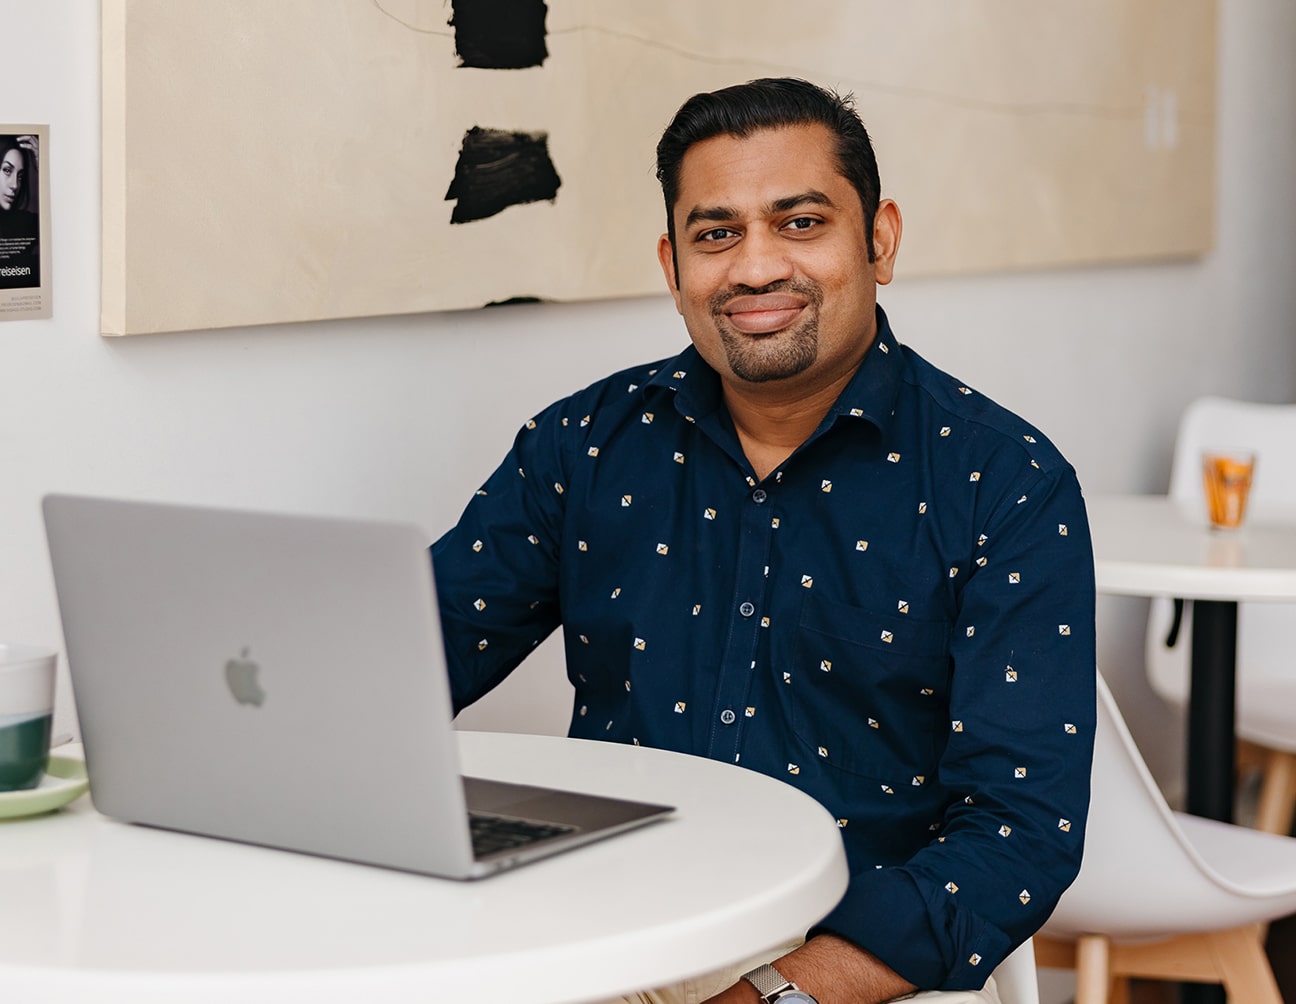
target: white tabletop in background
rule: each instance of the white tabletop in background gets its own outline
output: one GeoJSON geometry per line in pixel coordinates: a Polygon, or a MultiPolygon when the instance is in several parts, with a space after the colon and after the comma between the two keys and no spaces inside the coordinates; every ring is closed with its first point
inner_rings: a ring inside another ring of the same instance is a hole
{"type": "Polygon", "coordinates": [[[1097,588],[1102,593],[1144,596],[1165,596],[1224,601],[1296,601],[1296,513],[1288,509],[1250,512],[1243,527],[1233,530],[1211,530],[1200,507],[1186,506],[1164,496],[1099,496],[1085,499],[1094,545],[1097,588]]]}
{"type": "Polygon", "coordinates": [[[273,1001],[277,1004],[454,1000],[549,1002],[593,1000],[703,972],[795,937],[833,908],[846,887],[847,873],[839,832],[828,811],[789,785],[731,765],[654,750],[548,737],[461,732],[461,754],[465,773],[634,797],[679,806],[675,818],[482,881],[460,883],[117,823],[95,813],[87,797],[54,814],[0,824],[0,998],[28,1004],[130,1001],[134,1004],[273,1001]]]}

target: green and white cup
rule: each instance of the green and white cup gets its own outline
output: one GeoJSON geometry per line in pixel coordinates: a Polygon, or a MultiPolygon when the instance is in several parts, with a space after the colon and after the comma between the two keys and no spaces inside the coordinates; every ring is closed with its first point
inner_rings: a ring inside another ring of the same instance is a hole
{"type": "Polygon", "coordinates": [[[45,773],[48,759],[53,711],[57,652],[36,646],[0,642],[0,792],[35,788],[45,773]]]}

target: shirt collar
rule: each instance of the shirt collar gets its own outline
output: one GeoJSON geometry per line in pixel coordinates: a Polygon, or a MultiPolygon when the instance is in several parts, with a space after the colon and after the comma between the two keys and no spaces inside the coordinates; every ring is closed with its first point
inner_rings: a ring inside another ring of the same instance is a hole
{"type": "Polygon", "coordinates": [[[691,343],[678,356],[660,363],[641,389],[645,395],[666,392],[675,392],[676,409],[687,418],[694,419],[712,414],[723,407],[723,398],[719,376],[702,358],[691,343]]]}
{"type": "Polygon", "coordinates": [[[884,309],[879,304],[875,308],[877,324],[876,336],[855,374],[843,390],[825,418],[826,425],[836,416],[863,419],[874,425],[885,435],[890,432],[895,404],[903,381],[903,348],[894,336],[884,309]]]}
{"type": "MultiPolygon", "coordinates": [[[[895,402],[902,382],[903,349],[894,336],[883,308],[879,304],[876,308],[877,330],[875,338],[856,372],[826,415],[824,425],[831,424],[838,416],[868,421],[884,433],[889,432],[895,402]]],[[[722,408],[723,400],[720,378],[690,344],[677,356],[661,363],[641,388],[644,394],[674,390],[677,409],[688,418],[702,418],[722,408]]]]}

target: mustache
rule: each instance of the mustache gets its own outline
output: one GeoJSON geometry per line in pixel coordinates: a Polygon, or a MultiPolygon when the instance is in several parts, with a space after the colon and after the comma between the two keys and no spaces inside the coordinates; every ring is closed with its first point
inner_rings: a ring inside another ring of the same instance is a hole
{"type": "Polygon", "coordinates": [[[801,279],[786,279],[775,281],[760,287],[755,287],[739,284],[718,291],[709,298],[708,305],[713,316],[721,316],[728,304],[738,297],[779,293],[791,293],[802,297],[816,307],[822,305],[823,295],[821,287],[816,283],[801,279]]]}

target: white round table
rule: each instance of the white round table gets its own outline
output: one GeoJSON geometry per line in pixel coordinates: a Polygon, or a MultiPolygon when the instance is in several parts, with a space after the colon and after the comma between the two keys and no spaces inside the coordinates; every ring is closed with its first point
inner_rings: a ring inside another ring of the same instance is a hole
{"type": "Polygon", "coordinates": [[[1199,507],[1190,507],[1164,496],[1098,496],[1086,501],[1094,548],[1096,584],[1100,592],[1119,595],[1161,596],[1194,601],[1187,757],[1188,764],[1187,809],[1192,813],[1226,821],[1232,818],[1234,779],[1237,602],[1296,601],[1296,513],[1289,510],[1253,511],[1239,530],[1212,530],[1199,507]]]}
{"type": "Polygon", "coordinates": [[[788,784],[731,765],[662,751],[550,737],[463,732],[459,736],[464,773],[676,804],[674,818],[477,882],[449,881],[119,823],[95,813],[87,797],[51,815],[0,822],[0,986],[4,1000],[32,1004],[99,1002],[226,1004],[231,1001],[315,1004],[465,1000],[547,1002],[591,1001],[705,972],[796,937],[832,909],[847,886],[847,867],[838,828],[826,809],[788,784]]]}
{"type": "Polygon", "coordinates": [[[1165,496],[1099,496],[1085,500],[1093,539],[1099,590],[1110,594],[1177,597],[1229,601],[1288,601],[1296,599],[1296,512],[1273,510],[1252,513],[1244,526],[1236,530],[1212,530],[1201,512],[1165,496]]]}

